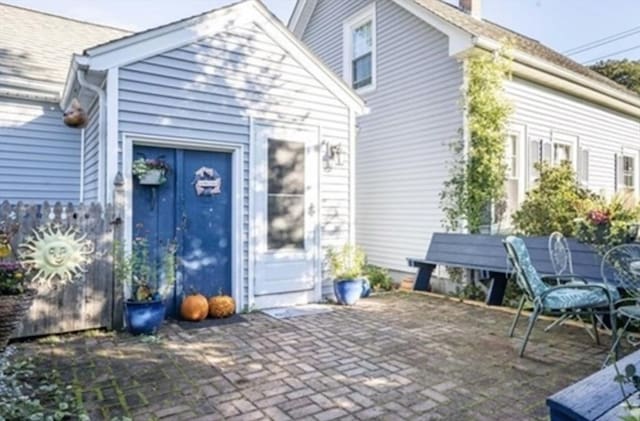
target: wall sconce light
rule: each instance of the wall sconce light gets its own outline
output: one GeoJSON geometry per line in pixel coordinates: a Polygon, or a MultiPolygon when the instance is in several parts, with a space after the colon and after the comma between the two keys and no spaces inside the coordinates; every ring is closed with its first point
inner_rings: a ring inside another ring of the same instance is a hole
{"type": "Polygon", "coordinates": [[[344,166],[344,153],[343,148],[341,143],[333,143],[326,141],[323,142],[324,150],[324,155],[325,167],[328,171],[335,167],[340,167],[344,166]]]}

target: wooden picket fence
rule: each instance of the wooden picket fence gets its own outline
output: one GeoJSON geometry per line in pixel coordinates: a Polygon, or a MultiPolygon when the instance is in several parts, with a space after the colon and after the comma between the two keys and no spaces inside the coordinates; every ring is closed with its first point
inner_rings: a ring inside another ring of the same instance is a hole
{"type": "Polygon", "coordinates": [[[86,267],[87,272],[75,281],[62,287],[52,282],[53,286],[37,285],[38,295],[20,330],[14,337],[24,337],[77,331],[98,328],[113,328],[114,320],[121,310],[116,308],[119,288],[114,284],[112,254],[114,208],[110,205],[103,207],[98,204],[35,204],[11,203],[5,201],[0,206],[0,230],[9,234],[15,258],[20,245],[32,234],[34,228],[48,224],[59,224],[62,228],[75,227],[94,243],[95,251],[92,260],[86,267]]]}

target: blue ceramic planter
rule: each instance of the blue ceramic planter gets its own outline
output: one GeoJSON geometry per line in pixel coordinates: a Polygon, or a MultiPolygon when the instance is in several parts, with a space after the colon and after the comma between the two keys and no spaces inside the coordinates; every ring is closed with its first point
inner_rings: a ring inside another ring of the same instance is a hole
{"type": "Polygon", "coordinates": [[[160,300],[138,302],[129,300],[125,304],[125,314],[128,331],[135,335],[145,334],[150,335],[155,334],[164,320],[165,312],[165,304],[160,300]]]}
{"type": "Polygon", "coordinates": [[[334,292],[337,300],[340,304],[347,305],[354,305],[363,294],[363,283],[362,279],[339,279],[334,281],[334,292]]]}
{"type": "Polygon", "coordinates": [[[361,298],[366,298],[370,296],[372,291],[371,285],[368,279],[363,277],[362,282],[362,289],[361,298]]]}

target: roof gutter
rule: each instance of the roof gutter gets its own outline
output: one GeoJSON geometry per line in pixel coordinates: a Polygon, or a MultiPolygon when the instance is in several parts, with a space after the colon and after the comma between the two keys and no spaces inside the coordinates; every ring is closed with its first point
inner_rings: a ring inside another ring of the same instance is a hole
{"type": "Polygon", "coordinates": [[[104,193],[104,187],[102,182],[105,176],[105,171],[104,164],[106,160],[106,94],[104,90],[98,86],[90,83],[86,79],[86,70],[82,69],[78,69],[76,73],[77,80],[80,86],[97,94],[99,99],[98,130],[99,159],[98,172],[98,198],[102,198],[104,193]]]}
{"type": "MultiPolygon", "coordinates": [[[[617,110],[635,117],[640,117],[640,98],[608,86],[603,83],[599,83],[590,78],[586,77],[520,51],[514,50],[512,54],[515,63],[513,71],[516,75],[553,88],[591,101],[617,110]]],[[[501,48],[502,44],[493,40],[482,37],[475,37],[475,46],[490,51],[495,51],[501,48]]]]}

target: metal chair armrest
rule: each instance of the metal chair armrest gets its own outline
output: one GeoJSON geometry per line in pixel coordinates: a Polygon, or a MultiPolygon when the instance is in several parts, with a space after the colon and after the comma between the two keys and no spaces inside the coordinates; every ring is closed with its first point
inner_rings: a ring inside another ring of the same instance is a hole
{"type": "Polygon", "coordinates": [[[577,275],[546,275],[541,275],[542,282],[551,281],[555,281],[555,285],[560,285],[572,282],[581,282],[585,284],[589,284],[588,283],[585,278],[577,275]]]}

